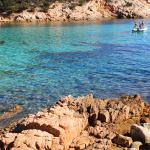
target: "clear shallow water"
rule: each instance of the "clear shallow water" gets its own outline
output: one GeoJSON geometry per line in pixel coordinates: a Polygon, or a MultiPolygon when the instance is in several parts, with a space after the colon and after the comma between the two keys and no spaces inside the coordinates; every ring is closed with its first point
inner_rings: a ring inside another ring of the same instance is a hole
{"type": "Polygon", "coordinates": [[[150,20],[144,20],[146,25],[149,29],[146,33],[131,33],[135,21],[140,22],[143,20],[112,20],[110,21],[88,22],[56,23],[40,23],[0,24],[0,41],[5,41],[4,44],[0,44],[0,114],[2,114],[14,105],[18,105],[24,108],[23,114],[34,113],[46,107],[53,105],[60,98],[70,94],[75,97],[82,96],[92,93],[97,98],[119,98],[123,95],[129,95],[140,94],[146,102],[150,102],[150,49],[149,51],[150,43],[149,44],[150,34],[150,20]]]}

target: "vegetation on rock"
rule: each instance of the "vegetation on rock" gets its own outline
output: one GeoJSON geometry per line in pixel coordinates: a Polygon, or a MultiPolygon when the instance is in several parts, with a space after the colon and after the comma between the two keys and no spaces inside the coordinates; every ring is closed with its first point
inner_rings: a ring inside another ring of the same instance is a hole
{"type": "MultiPolygon", "coordinates": [[[[48,11],[50,4],[51,4],[57,1],[55,0],[43,0],[45,1],[41,0],[0,0],[0,12],[20,12],[26,9],[30,8],[31,11],[34,12],[35,7],[41,7],[41,11],[46,12],[48,11]]],[[[74,5],[74,2],[72,5],[71,0],[59,0],[60,3],[70,2],[72,6],[71,5],[71,9],[72,9],[78,5],[81,6],[85,3],[83,2],[87,2],[90,0],[79,0],[79,2],[74,5]]]]}
{"type": "Polygon", "coordinates": [[[124,7],[128,7],[132,6],[132,2],[130,3],[131,2],[127,2],[125,6],[124,4],[124,7]]]}

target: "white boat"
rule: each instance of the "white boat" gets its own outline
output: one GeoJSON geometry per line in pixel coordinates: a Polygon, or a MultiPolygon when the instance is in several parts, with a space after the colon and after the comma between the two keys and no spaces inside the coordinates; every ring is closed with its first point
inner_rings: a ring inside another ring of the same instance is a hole
{"type": "Polygon", "coordinates": [[[147,31],[148,28],[147,27],[144,27],[140,28],[134,28],[133,27],[132,32],[142,32],[147,31]]]}

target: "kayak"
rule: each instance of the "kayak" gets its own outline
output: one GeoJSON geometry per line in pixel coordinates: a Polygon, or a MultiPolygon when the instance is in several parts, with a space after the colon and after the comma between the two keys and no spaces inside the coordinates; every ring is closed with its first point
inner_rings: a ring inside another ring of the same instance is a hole
{"type": "Polygon", "coordinates": [[[133,28],[132,32],[140,32],[147,31],[148,28],[146,27],[142,28],[133,28]]]}

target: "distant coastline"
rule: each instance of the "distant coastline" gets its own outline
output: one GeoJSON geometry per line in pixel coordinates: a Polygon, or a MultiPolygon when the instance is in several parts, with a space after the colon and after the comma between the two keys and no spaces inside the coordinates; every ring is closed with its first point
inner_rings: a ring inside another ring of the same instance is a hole
{"type": "Polygon", "coordinates": [[[139,0],[131,1],[133,2],[124,1],[120,1],[114,0],[110,1],[102,0],[91,0],[93,1],[86,2],[81,6],[77,5],[77,6],[72,5],[76,2],[67,2],[63,3],[57,2],[51,4],[48,9],[47,12],[42,12],[39,7],[36,7],[32,13],[30,9],[26,9],[19,13],[14,13],[14,12],[7,14],[9,13],[4,12],[0,14],[0,22],[29,22],[38,21],[36,22],[43,21],[71,21],[92,20],[99,20],[117,18],[150,18],[150,10],[149,12],[150,7],[150,3],[147,1],[143,1],[142,4],[139,0]]]}

